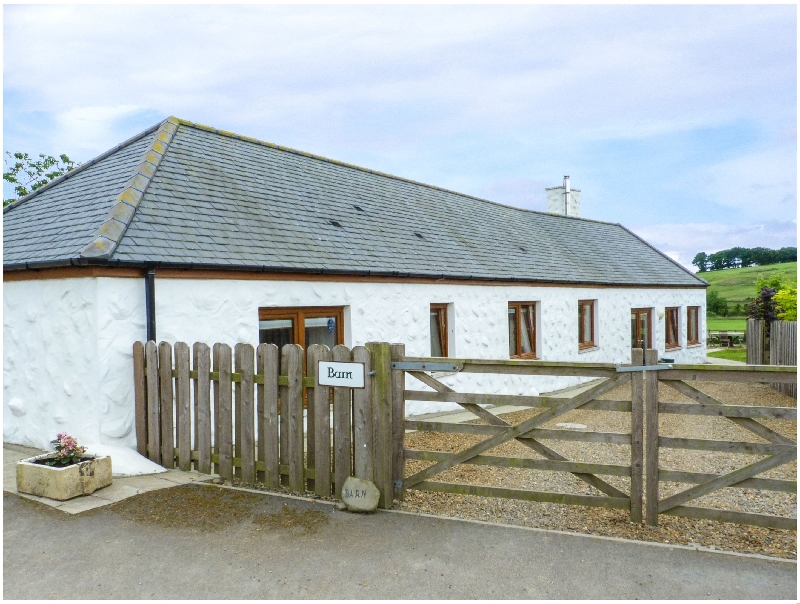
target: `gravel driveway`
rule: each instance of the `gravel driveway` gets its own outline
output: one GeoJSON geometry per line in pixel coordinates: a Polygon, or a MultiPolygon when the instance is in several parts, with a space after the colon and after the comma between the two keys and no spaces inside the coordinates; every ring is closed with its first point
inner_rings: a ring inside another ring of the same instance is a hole
{"type": "MultiPolygon", "coordinates": [[[[626,511],[427,492],[409,490],[400,508],[440,515],[667,543],[696,544],[733,551],[797,558],[797,532],[666,516],[660,516],[658,527],[632,524],[626,511]]],[[[582,494],[601,495],[599,491],[567,473],[468,465],[459,465],[436,476],[432,480],[582,494]]],[[[796,517],[797,494],[727,488],[692,501],[689,505],[796,517]]],[[[661,414],[660,435],[665,436],[758,442],[767,442],[724,418],[661,414]]],[[[660,449],[661,468],[698,472],[728,472],[758,460],[758,456],[672,449],[660,449]]],[[[693,382],[695,387],[725,403],[770,406],[796,406],[796,402],[765,385],[722,382],[693,382]]],[[[597,463],[630,465],[630,446],[559,441],[546,441],[547,445],[571,460],[597,463]]],[[[630,432],[630,413],[575,410],[544,424],[543,428],[556,428],[557,423],[584,424],[585,431],[630,432]]],[[[407,448],[455,452],[481,441],[486,437],[455,434],[415,432],[406,435],[407,448]]],[[[513,440],[485,453],[491,455],[538,458],[538,453],[513,440]]],[[[796,440],[796,422],[782,420],[759,420],[769,427],[796,440]]],[[[758,475],[764,477],[796,480],[796,461],[758,475]]],[[[659,384],[660,401],[692,402],[679,392],[659,384]]],[[[539,413],[542,409],[531,409],[502,416],[507,421],[515,425],[539,413]]],[[[665,482],[660,485],[661,498],[687,489],[692,485],[665,482]]],[[[599,398],[630,401],[630,388],[629,383],[599,398]]],[[[604,480],[629,493],[630,478],[603,475],[604,480]]],[[[406,476],[427,467],[429,462],[407,461],[406,476]]],[[[485,423],[480,419],[469,423],[485,423]]]]}

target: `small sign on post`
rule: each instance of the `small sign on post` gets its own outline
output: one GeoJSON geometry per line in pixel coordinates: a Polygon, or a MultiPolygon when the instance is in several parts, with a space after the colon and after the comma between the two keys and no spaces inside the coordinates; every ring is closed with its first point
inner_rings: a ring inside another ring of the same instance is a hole
{"type": "Polygon", "coordinates": [[[365,386],[365,363],[343,362],[319,361],[318,368],[318,383],[321,385],[356,388],[363,389],[365,386]]]}

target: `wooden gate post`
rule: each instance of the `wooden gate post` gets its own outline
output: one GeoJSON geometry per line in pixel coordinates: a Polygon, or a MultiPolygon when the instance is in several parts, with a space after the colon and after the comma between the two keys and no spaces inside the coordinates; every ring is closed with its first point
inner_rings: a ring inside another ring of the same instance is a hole
{"type": "MultiPolygon", "coordinates": [[[[658,525],[659,483],[659,447],[658,402],[658,371],[645,371],[645,378],[646,445],[646,524],[654,526],[658,525]]],[[[645,351],[644,360],[644,365],[656,365],[658,361],[658,350],[649,349],[645,351]]]]}
{"type": "MultiPolygon", "coordinates": [[[[643,441],[644,435],[643,426],[644,372],[631,372],[631,383],[632,394],[631,403],[631,446],[630,521],[636,523],[642,523],[643,478],[643,441]]],[[[634,348],[631,355],[631,365],[643,365],[644,354],[642,348],[634,348]]]]}
{"type": "Polygon", "coordinates": [[[392,473],[393,465],[392,396],[391,355],[390,344],[385,342],[370,342],[365,345],[370,354],[373,377],[371,391],[371,405],[373,420],[373,480],[380,492],[379,507],[386,509],[392,508],[393,498],[392,473]]]}
{"type": "MultiPolygon", "coordinates": [[[[392,430],[393,434],[392,443],[392,471],[393,493],[394,498],[400,501],[404,500],[404,491],[402,487],[404,476],[404,461],[405,411],[405,400],[404,396],[405,384],[405,370],[392,370],[392,430]]],[[[405,355],[405,344],[391,344],[391,361],[400,361],[405,355]]]]}

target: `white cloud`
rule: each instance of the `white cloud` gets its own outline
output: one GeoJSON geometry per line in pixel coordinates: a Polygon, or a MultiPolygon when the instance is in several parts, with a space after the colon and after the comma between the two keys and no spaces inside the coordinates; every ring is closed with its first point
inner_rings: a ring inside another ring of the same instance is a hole
{"type": "Polygon", "coordinates": [[[118,106],[77,107],[58,112],[55,116],[56,127],[53,132],[50,143],[50,148],[70,148],[74,154],[91,155],[99,149],[105,149],[113,146],[129,136],[122,135],[118,126],[120,120],[135,115],[144,109],[135,105],[120,105],[118,106]]]}

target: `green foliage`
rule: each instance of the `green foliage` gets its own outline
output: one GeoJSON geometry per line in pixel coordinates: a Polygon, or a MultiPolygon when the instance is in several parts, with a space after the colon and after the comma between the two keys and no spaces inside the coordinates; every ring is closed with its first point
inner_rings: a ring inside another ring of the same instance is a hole
{"type": "Polygon", "coordinates": [[[709,289],[707,292],[707,310],[709,313],[721,316],[727,316],[728,312],[728,302],[714,290],[709,289]]]}
{"type": "Polygon", "coordinates": [[[752,266],[760,266],[797,261],[797,247],[786,247],[775,250],[762,247],[751,248],[735,247],[716,252],[709,255],[703,252],[698,253],[692,261],[693,265],[697,266],[700,272],[714,271],[747,267],[752,266]]]}
{"type": "Polygon", "coordinates": [[[779,308],[777,315],[780,320],[787,321],[797,321],[797,286],[795,284],[779,290],[774,296],[774,300],[777,304],[779,308]]]}
{"type": "Polygon", "coordinates": [[[709,331],[719,331],[723,330],[728,331],[734,331],[743,332],[746,330],[747,318],[718,317],[711,317],[707,317],[706,326],[709,331]]]}
{"type": "Polygon", "coordinates": [[[755,282],[755,292],[757,296],[766,286],[777,291],[783,288],[785,283],[783,275],[775,274],[767,276],[759,274],[755,282]]]}
{"type": "Polygon", "coordinates": [[[746,362],[746,348],[729,348],[707,353],[708,357],[720,358],[735,361],[746,362]]]}
{"type": "Polygon", "coordinates": [[[4,199],[3,204],[5,206],[27,195],[51,181],[63,175],[72,170],[80,164],[75,164],[66,154],[62,154],[57,158],[43,154],[39,154],[39,159],[34,159],[26,153],[16,152],[17,153],[6,152],[4,162],[6,170],[3,174],[3,179],[7,182],[14,184],[15,198],[4,199]]]}

